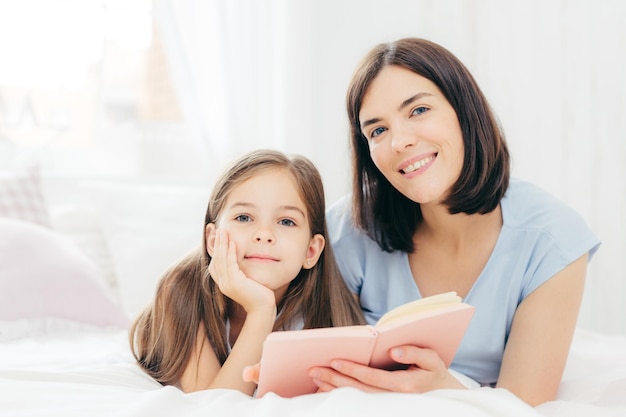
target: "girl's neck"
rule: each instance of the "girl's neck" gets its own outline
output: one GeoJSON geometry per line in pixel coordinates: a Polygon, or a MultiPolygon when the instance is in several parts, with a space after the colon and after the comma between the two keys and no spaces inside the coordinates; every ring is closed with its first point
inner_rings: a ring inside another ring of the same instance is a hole
{"type": "Polygon", "coordinates": [[[245,320],[246,314],[246,312],[242,306],[235,302],[229,300],[228,305],[228,316],[230,321],[237,321],[241,320],[241,321],[245,320]]]}
{"type": "Polygon", "coordinates": [[[239,304],[229,299],[227,307],[227,314],[229,323],[230,331],[228,335],[228,340],[230,345],[233,346],[241,331],[247,318],[247,313],[243,307],[239,304]]]}
{"type": "Polygon", "coordinates": [[[230,331],[228,335],[227,335],[230,346],[233,346],[242,328],[246,318],[247,313],[241,305],[232,301],[229,301],[228,306],[228,316],[230,331]]]}

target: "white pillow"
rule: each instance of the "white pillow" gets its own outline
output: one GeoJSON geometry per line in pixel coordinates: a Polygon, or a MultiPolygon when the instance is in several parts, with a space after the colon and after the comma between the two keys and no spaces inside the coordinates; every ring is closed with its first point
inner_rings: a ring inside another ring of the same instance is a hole
{"type": "Polygon", "coordinates": [[[71,240],[46,227],[21,220],[0,218],[0,321],[47,318],[55,318],[80,322],[100,326],[111,326],[126,327],[129,322],[128,317],[112,300],[98,268],[91,260],[87,258],[71,240]]]}
{"type": "Polygon", "coordinates": [[[46,203],[42,189],[40,170],[38,166],[34,166],[20,171],[0,172],[0,217],[16,218],[32,222],[46,226],[50,226],[50,219],[46,203]]]}
{"type": "Polygon", "coordinates": [[[121,303],[127,313],[133,318],[153,299],[158,281],[167,268],[202,243],[204,217],[211,189],[204,187],[185,187],[132,184],[123,184],[111,182],[89,182],[82,185],[88,192],[95,205],[103,232],[114,261],[117,284],[121,303]]]}
{"type": "Polygon", "coordinates": [[[50,207],[50,211],[51,221],[53,229],[66,236],[74,242],[83,252],[88,257],[98,266],[116,301],[119,301],[119,296],[115,274],[114,263],[109,247],[99,222],[98,214],[92,206],[77,204],[62,204],[50,207]]]}

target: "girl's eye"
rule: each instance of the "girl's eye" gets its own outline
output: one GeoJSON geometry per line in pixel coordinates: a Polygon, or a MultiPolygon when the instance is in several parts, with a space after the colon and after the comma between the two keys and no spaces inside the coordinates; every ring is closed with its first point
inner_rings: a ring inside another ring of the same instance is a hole
{"type": "Polygon", "coordinates": [[[293,220],[289,219],[281,219],[279,222],[280,225],[289,226],[295,226],[296,224],[293,220]]]}
{"type": "Polygon", "coordinates": [[[248,215],[244,214],[240,214],[234,218],[236,220],[234,221],[243,222],[248,222],[252,221],[252,218],[248,215]]]}
{"type": "Polygon", "coordinates": [[[414,115],[419,115],[424,113],[428,111],[428,108],[424,107],[425,106],[421,106],[414,109],[411,114],[414,115]]]}
{"type": "Polygon", "coordinates": [[[378,127],[371,132],[370,137],[372,139],[378,136],[383,133],[386,129],[382,127],[378,127]]]}

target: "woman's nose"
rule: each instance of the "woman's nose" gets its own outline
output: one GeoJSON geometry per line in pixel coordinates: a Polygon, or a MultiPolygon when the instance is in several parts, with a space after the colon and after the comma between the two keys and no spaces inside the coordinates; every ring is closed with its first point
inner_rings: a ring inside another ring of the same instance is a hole
{"type": "Polygon", "coordinates": [[[395,151],[401,151],[408,147],[415,145],[417,141],[417,135],[412,131],[406,128],[398,127],[394,131],[392,137],[392,149],[395,151]]]}

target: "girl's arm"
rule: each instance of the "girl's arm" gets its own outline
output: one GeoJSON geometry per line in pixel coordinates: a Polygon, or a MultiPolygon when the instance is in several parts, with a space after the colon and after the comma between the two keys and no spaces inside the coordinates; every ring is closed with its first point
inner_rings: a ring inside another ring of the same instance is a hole
{"type": "Polygon", "coordinates": [[[236,389],[251,396],[256,388],[256,383],[245,382],[242,377],[243,371],[246,366],[260,361],[262,344],[266,337],[272,330],[275,314],[270,313],[263,318],[261,314],[255,315],[248,315],[235,344],[225,363],[221,366],[209,342],[203,325],[199,326],[196,343],[189,361],[179,383],[181,389],[185,392],[190,392],[207,389],[218,388],[236,389]]]}
{"type": "MultiPolygon", "coordinates": [[[[237,264],[237,249],[235,243],[229,240],[226,230],[218,230],[216,234],[212,258],[209,268],[211,278],[217,283],[221,292],[238,304],[229,310],[229,314],[242,314],[238,317],[243,317],[243,324],[231,351],[223,365],[221,367],[202,325],[198,328],[198,336],[189,362],[186,367],[180,382],[181,389],[186,392],[215,388],[235,389],[252,396],[256,385],[243,380],[243,371],[245,367],[260,361],[263,342],[273,328],[276,317],[276,303],[274,291],[245,276],[237,264]]],[[[235,325],[231,316],[231,328],[235,325]]]]}
{"type": "Polygon", "coordinates": [[[585,254],[539,287],[520,304],[515,315],[504,356],[497,386],[509,390],[533,406],[554,399],[561,381],[577,320],[581,303],[587,267],[588,254],[585,254]]]}

